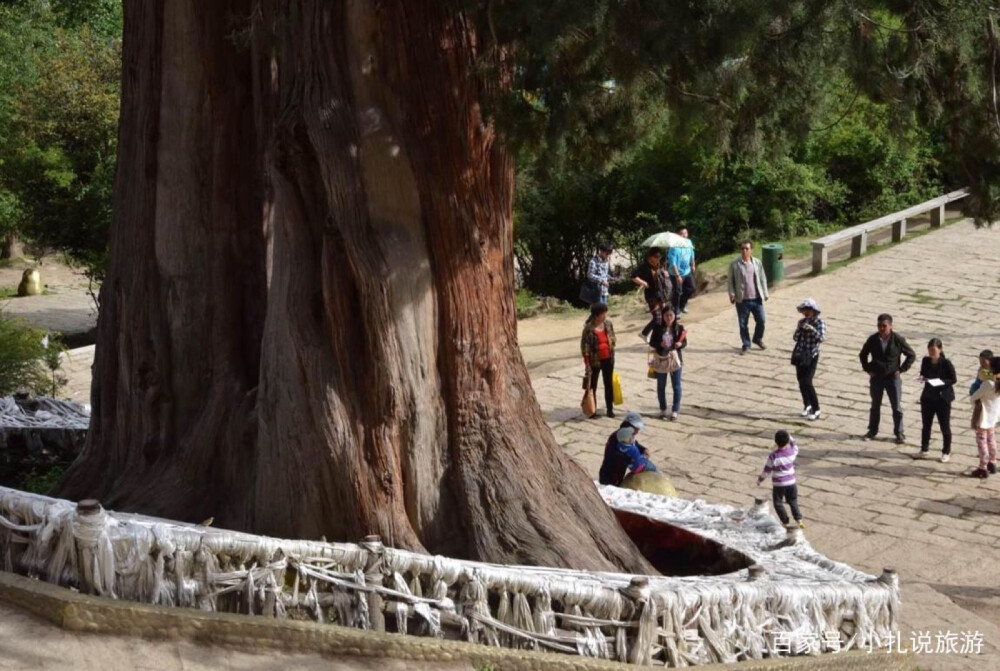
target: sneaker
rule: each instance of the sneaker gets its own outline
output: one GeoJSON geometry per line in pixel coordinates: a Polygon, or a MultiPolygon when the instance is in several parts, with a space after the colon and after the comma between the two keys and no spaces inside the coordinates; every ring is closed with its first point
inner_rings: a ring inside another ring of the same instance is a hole
{"type": "Polygon", "coordinates": [[[687,306],[681,308],[681,313],[688,313],[689,311],[687,306]]]}
{"type": "Polygon", "coordinates": [[[817,409],[816,411],[808,415],[807,414],[807,419],[811,421],[812,421],[820,419],[821,415],[821,411],[817,409]]]}
{"type": "Polygon", "coordinates": [[[808,417],[812,412],[812,407],[810,406],[805,406],[803,410],[800,414],[801,417],[808,417]]]}
{"type": "Polygon", "coordinates": [[[905,434],[901,432],[901,433],[896,434],[895,439],[895,443],[900,445],[905,443],[905,434]]]}
{"type": "Polygon", "coordinates": [[[992,462],[990,462],[987,466],[987,472],[990,474],[996,474],[997,472],[997,468],[996,463],[992,462]]]}
{"type": "Polygon", "coordinates": [[[918,454],[916,458],[922,459],[926,459],[929,455],[929,451],[926,449],[921,449],[918,454]]]}
{"type": "Polygon", "coordinates": [[[678,412],[674,411],[670,413],[670,420],[675,422],[678,418],[678,412]]]}
{"type": "Polygon", "coordinates": [[[755,340],[754,339],[753,344],[757,345],[761,350],[766,350],[766,346],[762,340],[755,340]]]}
{"type": "Polygon", "coordinates": [[[740,353],[741,355],[745,355],[749,350],[750,348],[745,346],[741,349],[740,353]]]}
{"type": "Polygon", "coordinates": [[[800,529],[804,529],[807,527],[806,526],[803,520],[799,520],[798,522],[798,526],[800,529]]]}
{"type": "Polygon", "coordinates": [[[658,418],[662,420],[666,420],[668,416],[666,409],[664,409],[659,412],[658,418]]]}
{"type": "Polygon", "coordinates": [[[948,463],[950,460],[950,455],[946,454],[942,454],[940,458],[940,462],[943,463],[948,463]]]}
{"type": "Polygon", "coordinates": [[[607,410],[606,416],[610,418],[615,418],[616,415],[615,414],[611,409],[607,410]]]}
{"type": "Polygon", "coordinates": [[[878,434],[871,432],[867,432],[862,438],[865,442],[873,440],[876,436],[878,434]]]}
{"type": "Polygon", "coordinates": [[[988,473],[986,469],[981,468],[977,468],[970,474],[972,478],[973,477],[981,479],[985,479],[988,477],[988,473]]]}

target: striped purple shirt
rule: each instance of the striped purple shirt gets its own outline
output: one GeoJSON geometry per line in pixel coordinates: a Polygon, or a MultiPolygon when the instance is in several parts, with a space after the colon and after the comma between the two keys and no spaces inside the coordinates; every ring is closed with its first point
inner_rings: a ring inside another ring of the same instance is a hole
{"type": "Polygon", "coordinates": [[[793,438],[786,446],[774,450],[768,456],[763,469],[758,478],[758,482],[762,482],[770,473],[772,480],[772,484],[776,487],[789,486],[796,483],[794,465],[798,452],[797,444],[793,438]]]}

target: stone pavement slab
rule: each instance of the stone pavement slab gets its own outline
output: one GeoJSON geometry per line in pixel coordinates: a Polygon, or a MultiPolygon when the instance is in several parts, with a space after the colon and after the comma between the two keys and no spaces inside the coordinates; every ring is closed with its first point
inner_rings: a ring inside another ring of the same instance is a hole
{"type": "Polygon", "coordinates": [[[0,671],[160,671],[236,671],[284,669],[307,671],[397,671],[420,670],[470,671],[476,667],[468,663],[419,662],[390,658],[332,657],[314,653],[299,654],[281,651],[240,650],[191,640],[150,640],[129,636],[114,636],[67,631],[5,603],[0,603],[0,671]]]}
{"type": "MultiPolygon", "coordinates": [[[[969,426],[971,410],[962,393],[976,373],[978,352],[987,346],[1000,353],[1000,233],[961,222],[863,258],[848,266],[773,291],[767,305],[766,349],[741,356],[735,310],[728,307],[691,325],[683,372],[683,404],[677,423],[652,418],[658,410],[654,381],[646,378],[646,347],[628,330],[616,327],[619,344],[615,366],[622,379],[626,409],[642,411],[648,422],[642,439],[682,495],[739,505],[771,492],[754,484],[778,428],[788,429],[802,445],[797,471],[807,538],[821,553],[876,574],[886,565],[897,568],[903,587],[902,633],[907,640],[911,631],[976,630],[984,635],[983,656],[935,655],[920,659],[921,669],[1000,669],[1000,593],[997,570],[1000,552],[1000,475],[981,481],[966,477],[977,463],[974,435],[969,426]],[[904,375],[903,408],[908,444],[892,444],[891,414],[885,401],[879,440],[863,442],[869,407],[867,377],[860,368],[858,352],[882,311],[893,315],[896,328],[919,354],[915,368],[904,375]],[[930,337],[939,337],[960,378],[952,414],[953,442],[951,463],[939,464],[940,432],[935,428],[931,443],[932,460],[914,460],[920,437],[918,366],[930,337]],[[789,363],[799,302],[808,295],[817,300],[828,328],[815,382],[824,414],[817,422],[804,421],[794,369],[789,363]]],[[[541,406],[561,445],[596,478],[605,437],[619,424],[618,419],[583,420],[578,410],[582,364],[534,381],[541,406]]]]}

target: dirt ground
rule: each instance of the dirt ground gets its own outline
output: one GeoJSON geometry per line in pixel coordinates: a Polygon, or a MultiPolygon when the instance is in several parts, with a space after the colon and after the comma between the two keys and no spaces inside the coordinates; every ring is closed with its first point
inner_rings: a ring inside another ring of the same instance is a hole
{"type": "Polygon", "coordinates": [[[36,259],[16,259],[8,266],[0,267],[0,289],[16,289],[22,278],[23,271],[36,266],[41,274],[43,286],[51,292],[61,292],[66,290],[85,291],[88,285],[88,280],[81,270],[67,265],[58,258],[53,256],[36,259]]]}

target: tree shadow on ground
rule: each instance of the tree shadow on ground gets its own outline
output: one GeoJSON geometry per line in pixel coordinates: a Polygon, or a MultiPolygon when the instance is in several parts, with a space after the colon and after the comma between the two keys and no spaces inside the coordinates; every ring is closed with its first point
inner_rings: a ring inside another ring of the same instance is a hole
{"type": "MultiPolygon", "coordinates": [[[[982,490],[984,496],[980,497],[962,496],[951,499],[947,503],[961,507],[972,514],[978,517],[983,517],[989,520],[993,520],[1000,526],[1000,498],[994,488],[989,487],[982,490]]],[[[985,484],[989,480],[978,480],[979,483],[985,484]]],[[[976,482],[971,478],[969,478],[970,482],[976,482]]]]}

